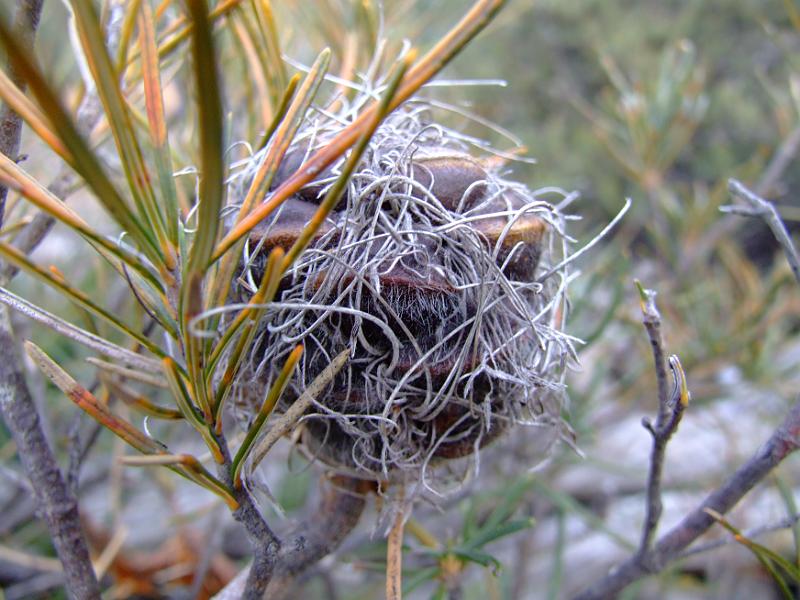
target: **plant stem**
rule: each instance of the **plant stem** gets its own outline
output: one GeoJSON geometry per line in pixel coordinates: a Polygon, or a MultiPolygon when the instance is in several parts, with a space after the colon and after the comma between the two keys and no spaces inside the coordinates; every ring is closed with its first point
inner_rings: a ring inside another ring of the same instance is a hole
{"type": "MultiPolygon", "coordinates": [[[[344,476],[331,476],[327,487],[318,506],[313,511],[311,517],[297,527],[295,531],[287,537],[287,542],[280,549],[276,558],[271,580],[264,596],[248,596],[252,598],[276,600],[288,597],[299,575],[336,549],[357,524],[366,504],[366,494],[375,488],[373,483],[344,476]]],[[[214,600],[231,600],[247,597],[245,579],[249,582],[253,571],[258,565],[255,561],[252,567],[243,571],[222,591],[216,596],[214,600]]]]}
{"type": "MultiPolygon", "coordinates": [[[[15,18],[11,29],[23,45],[32,50],[36,31],[41,17],[43,0],[18,0],[15,18]]],[[[0,151],[11,159],[16,161],[20,146],[22,123],[20,117],[4,102],[0,108],[0,151]]],[[[26,84],[16,71],[13,64],[7,64],[7,71],[9,78],[23,92],[26,84]]],[[[0,186],[0,229],[3,224],[5,206],[8,190],[5,186],[0,186]]]]}
{"type": "MultiPolygon", "coordinates": [[[[68,488],[43,431],[32,397],[25,381],[21,361],[16,348],[7,308],[0,309],[0,409],[6,422],[14,437],[21,462],[31,482],[39,511],[47,526],[57,554],[63,566],[66,586],[70,597],[91,600],[100,597],[100,590],[92,567],[87,544],[80,527],[77,500],[68,488]]],[[[42,0],[19,0],[12,29],[18,40],[32,52],[34,39],[41,15],[42,0]]],[[[15,160],[20,147],[21,119],[5,105],[0,109],[0,151],[15,160]]],[[[7,188],[0,186],[0,227],[3,221],[7,188]]],[[[9,76],[21,89],[24,84],[14,71],[13,65],[9,65],[9,76]]]]}
{"type": "Polygon", "coordinates": [[[319,504],[312,516],[289,537],[290,541],[281,549],[276,566],[273,581],[269,584],[267,597],[273,598],[285,597],[298,576],[314,564],[336,549],[357,524],[366,504],[366,494],[372,489],[373,483],[345,476],[332,476],[319,504]]]}
{"type": "Polygon", "coordinates": [[[635,581],[661,570],[670,562],[683,555],[687,548],[716,522],[705,510],[711,509],[721,514],[725,514],[787,457],[800,447],[800,400],[791,409],[783,422],[750,460],[734,472],[728,480],[710,494],[675,527],[658,540],[654,546],[642,555],[636,554],[619,566],[611,570],[608,576],[597,582],[575,597],[575,600],[599,600],[616,597],[620,591],[635,581]]]}
{"type": "MultiPolygon", "coordinates": [[[[386,596],[386,600],[402,600],[402,554],[403,536],[405,520],[405,512],[402,506],[400,506],[389,534],[387,542],[386,596]]],[[[402,497],[400,501],[402,505],[402,497]]]]}
{"type": "Polygon", "coordinates": [[[93,571],[87,545],[80,527],[77,500],[67,487],[41,426],[38,414],[26,383],[10,325],[7,309],[3,306],[0,310],[0,409],[6,422],[14,437],[21,462],[31,482],[40,515],[45,521],[58,556],[64,568],[65,581],[70,597],[83,600],[100,599],[98,584],[93,571]]]}
{"type": "Polygon", "coordinates": [[[248,574],[246,583],[240,597],[245,600],[259,600],[263,598],[268,585],[273,577],[275,566],[281,547],[281,541],[272,530],[262,515],[249,492],[244,486],[238,488],[234,488],[232,462],[229,449],[224,435],[216,436],[223,459],[217,470],[220,479],[232,492],[234,497],[239,504],[239,508],[232,513],[233,518],[244,526],[253,548],[254,560],[248,574]]]}
{"type": "Polygon", "coordinates": [[[641,307],[643,315],[643,323],[648,334],[652,350],[657,381],[658,397],[658,410],[655,424],[648,419],[643,419],[643,426],[651,433],[653,440],[647,484],[646,503],[646,513],[638,555],[644,556],[651,546],[663,509],[661,494],[663,471],[667,445],[669,441],[678,428],[689,399],[688,390],[684,399],[685,382],[678,358],[672,355],[669,359],[669,364],[672,369],[675,385],[673,393],[669,394],[666,368],[667,362],[661,330],[661,318],[655,302],[655,291],[642,288],[637,280],[641,299],[641,307]]]}

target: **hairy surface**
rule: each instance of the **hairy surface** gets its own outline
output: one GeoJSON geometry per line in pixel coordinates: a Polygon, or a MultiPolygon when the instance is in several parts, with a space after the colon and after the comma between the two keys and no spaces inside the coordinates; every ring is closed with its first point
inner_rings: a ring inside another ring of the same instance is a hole
{"type": "MultiPolygon", "coordinates": [[[[561,428],[562,374],[571,343],[560,331],[564,313],[565,273],[552,267],[565,258],[562,216],[545,198],[561,200],[565,194],[552,188],[536,192],[502,178],[502,160],[480,148],[482,157],[473,156],[476,140],[431,122],[431,106],[413,100],[380,126],[342,199],[314,240],[283,279],[276,301],[268,309],[237,392],[239,417],[247,422],[290,351],[299,343],[305,344],[304,356],[278,408],[286,408],[340,351],[351,348],[351,359],[304,419],[303,446],[309,454],[341,470],[364,478],[423,477],[432,462],[471,455],[514,424],[536,425],[534,435],[561,428]]],[[[260,282],[269,249],[292,244],[341,170],[340,161],[291,198],[253,232],[245,250],[236,293],[239,301],[247,301],[260,282]]],[[[347,110],[332,116],[322,111],[304,125],[287,153],[273,187],[293,172],[312,151],[326,144],[347,119],[347,110]]],[[[231,198],[241,197],[264,156],[263,150],[240,168],[231,181],[231,198]]]]}

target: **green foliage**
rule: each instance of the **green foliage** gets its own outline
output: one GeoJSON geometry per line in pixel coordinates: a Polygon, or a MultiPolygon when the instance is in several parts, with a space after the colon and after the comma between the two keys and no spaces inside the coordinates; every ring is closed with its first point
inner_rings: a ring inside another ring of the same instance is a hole
{"type": "MultiPolygon", "coordinates": [[[[62,273],[39,266],[9,244],[1,243],[0,252],[10,264],[29,272],[92,315],[108,323],[159,360],[175,405],[186,423],[199,433],[215,462],[222,467],[218,478],[207,472],[196,458],[180,455],[173,460],[165,445],[141,433],[132,423],[112,411],[62,369],[48,354],[32,344],[27,347],[35,363],[77,404],[107,428],[140,451],[157,458],[141,464],[165,464],[222,497],[234,511],[242,500],[234,500],[234,489],[242,488],[241,469],[299,358],[302,346],[287,359],[281,376],[267,393],[263,409],[231,462],[222,424],[224,403],[242,360],[252,341],[260,307],[244,311],[248,319],[234,319],[225,329],[213,311],[224,307],[241,248],[237,241],[313,176],[353,147],[343,172],[295,244],[267,273],[255,302],[271,302],[281,277],[303,250],[339,198],[368,141],[384,117],[432,77],[489,21],[502,2],[483,2],[415,65],[416,51],[408,52],[394,67],[381,97],[365,107],[363,114],[276,191],[267,203],[261,202],[299,124],[309,110],[327,70],[331,52],[326,48],[300,88],[287,80],[270,3],[250,3],[250,7],[260,27],[240,30],[227,22],[258,55],[271,86],[260,100],[266,108],[280,110],[271,128],[279,137],[260,177],[256,178],[231,230],[223,233],[222,212],[225,202],[227,160],[222,88],[218,70],[229,49],[215,40],[214,29],[226,12],[242,2],[230,2],[211,9],[204,0],[189,0],[185,14],[173,11],[165,24],[147,1],[130,3],[125,9],[116,64],[107,45],[101,16],[91,2],[72,1],[70,7],[92,93],[96,93],[127,185],[123,191],[110,175],[99,150],[95,149],[36,61],[24,49],[4,19],[0,19],[0,42],[15,70],[28,85],[36,102],[28,101],[10,78],[0,78],[0,95],[80,177],[125,235],[130,236],[132,247],[112,242],[16,164],[12,157],[0,156],[0,181],[86,239],[126,281],[141,308],[171,340],[172,353],[93,300],[89,294],[68,284],[62,273]],[[199,177],[198,191],[181,211],[168,175],[172,170],[168,138],[179,126],[166,122],[162,61],[186,40],[191,40],[191,76],[185,80],[194,89],[199,177]],[[223,373],[216,372],[228,344],[237,337],[237,344],[223,373]],[[138,22],[139,45],[134,48],[132,31],[138,22]],[[133,95],[140,82],[144,91],[143,101],[133,95]],[[136,123],[142,105],[148,121],[136,123]],[[141,141],[139,128],[145,128],[148,144],[141,141]]],[[[87,331],[56,320],[52,326],[63,334],[68,330],[92,349],[112,349],[107,358],[131,357],[131,351],[94,336],[94,322],[87,331]]],[[[153,416],[175,415],[152,409],[156,404],[147,400],[129,404],[153,416]]],[[[8,305],[21,306],[10,293],[2,291],[8,305]]],[[[40,309],[31,308],[36,319],[46,319],[40,309]]],[[[361,18],[363,26],[372,28],[372,20],[361,18]]]]}
{"type": "Polygon", "coordinates": [[[790,583],[796,585],[800,584],[800,566],[790,562],[769,548],[750,539],[718,513],[708,510],[709,515],[733,535],[736,542],[750,550],[773,578],[783,597],[787,600],[792,600],[795,596],[790,587],[790,583]]]}
{"type": "MultiPolygon", "coordinates": [[[[502,563],[485,548],[489,545],[534,526],[534,519],[517,517],[525,502],[526,496],[534,487],[534,477],[523,476],[502,491],[474,495],[463,503],[464,517],[459,535],[431,548],[431,541],[423,535],[416,536],[428,547],[418,550],[423,563],[420,567],[404,575],[404,593],[409,593],[418,587],[432,581],[440,581],[433,597],[446,597],[448,586],[459,584],[469,564],[474,564],[490,570],[492,575],[497,576],[502,568],[502,563]],[[432,561],[434,565],[426,565],[432,561]]],[[[411,532],[418,531],[420,526],[415,526],[411,532]]]]}
{"type": "MultiPolygon", "coordinates": [[[[734,365],[748,384],[794,393],[798,363],[787,350],[796,340],[800,300],[782,259],[772,260],[768,239],[752,223],[719,215],[718,207],[728,202],[724,183],[730,176],[757,182],[800,122],[798,22],[791,0],[628,1],[545,0],[535,3],[513,2],[498,18],[490,35],[464,50],[461,61],[446,69],[446,77],[508,79],[508,86],[438,88],[423,93],[458,104],[469,101],[470,110],[511,130],[528,144],[539,164],[518,174],[533,186],[556,185],[579,190],[585,199],[570,209],[585,216],[569,233],[581,239],[602,227],[630,195],[635,205],[617,234],[578,266],[586,272],[572,284],[571,333],[583,339],[584,373],[569,381],[572,404],[567,417],[587,455],[604,432],[595,417],[610,405],[648,415],[653,406],[652,367],[636,309],[635,276],[658,288],[669,346],[679,351],[698,403],[720,402],[719,369],[734,365]]],[[[226,257],[218,214],[224,187],[223,149],[234,139],[260,145],[283,134],[285,143],[311,104],[331,89],[317,74],[342,70],[349,31],[359,47],[350,75],[367,68],[378,25],[375,2],[275,3],[275,15],[263,8],[270,3],[243,2],[223,15],[210,11],[215,25],[203,25],[199,2],[191,3],[198,26],[191,35],[188,15],[177,9],[160,21],[149,11],[127,16],[135,29],[115,54],[98,44],[99,18],[81,1],[78,19],[109,121],[91,136],[76,133],[75,108],[81,96],[75,59],[61,50],[64,17],[60,4],[49,3],[37,65],[25,63],[25,71],[52,138],[33,142],[30,161],[1,168],[2,177],[86,239],[106,259],[62,266],[68,284],[29,257],[17,260],[49,286],[18,278],[16,291],[121,347],[135,347],[150,312],[188,360],[165,367],[176,393],[135,385],[153,404],[181,408],[184,419],[153,425],[153,432],[166,438],[188,423],[211,448],[226,389],[211,386],[211,374],[228,343],[246,344],[247,322],[211,343],[191,336],[193,316],[224,301],[236,244],[226,257]],[[129,232],[124,246],[107,240],[114,225],[52,201],[43,189],[57,160],[49,148],[53,138],[116,223],[129,232]],[[283,48],[309,63],[328,45],[331,61],[308,77],[305,93],[279,56],[283,48]],[[173,168],[201,164],[199,219],[190,215],[196,180],[191,176],[171,178],[173,168]],[[64,308],[62,298],[44,297],[50,288],[60,289],[82,309],[64,308]],[[115,302],[129,277],[139,296],[115,302]],[[119,151],[118,174],[97,158],[119,151]],[[152,92],[144,98],[135,91],[147,84],[152,92]],[[193,39],[195,62],[185,60],[193,39]]],[[[459,503],[460,525],[442,543],[410,550],[405,590],[434,588],[442,596],[449,580],[501,569],[495,548],[531,526],[532,497],[565,518],[574,517],[623,548],[630,549],[635,539],[610,527],[595,510],[545,480],[504,474],[489,480],[495,488],[459,503]]],[[[430,47],[470,2],[419,1],[409,8],[387,4],[386,27],[430,47]]],[[[91,377],[75,344],[37,332],[45,352],[80,381],[91,377]]],[[[797,566],[766,546],[740,538],[783,589],[797,577],[797,566]]],[[[800,171],[787,167],[767,191],[786,215],[796,214],[800,171]]],[[[302,505],[310,486],[308,477],[287,475],[275,496],[288,511],[302,505]]],[[[182,463],[177,469],[224,496],[232,490],[212,474],[182,463]]],[[[31,216],[24,202],[12,201],[2,243],[14,238],[14,225],[31,216]]],[[[555,560],[548,595],[558,598],[567,567],[555,560]]],[[[253,196],[262,196],[283,155],[277,152],[253,196]]],[[[576,461],[570,456],[556,458],[549,475],[567,472],[576,461]]],[[[615,466],[595,459],[599,480],[615,466]]],[[[5,457],[11,441],[0,431],[0,451],[5,457]]],[[[469,130],[471,124],[452,114],[453,125],[469,130]]],[[[253,439],[238,448],[240,465],[253,439]]],[[[791,491],[783,490],[788,508],[795,512],[791,491]]],[[[562,530],[557,557],[569,542],[562,530]]],[[[40,529],[21,537],[41,540],[40,529]]]]}

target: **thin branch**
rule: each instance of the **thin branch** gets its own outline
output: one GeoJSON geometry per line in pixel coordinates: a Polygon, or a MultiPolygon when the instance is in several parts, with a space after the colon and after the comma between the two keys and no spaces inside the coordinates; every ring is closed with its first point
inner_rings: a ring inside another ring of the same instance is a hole
{"type": "Polygon", "coordinates": [[[281,546],[281,540],[268,525],[249,492],[244,486],[237,488],[233,485],[233,471],[231,457],[225,437],[221,435],[217,437],[223,458],[223,462],[218,467],[218,476],[228,489],[232,490],[233,495],[240,507],[232,513],[233,518],[244,526],[253,548],[254,556],[253,563],[240,596],[244,600],[261,600],[269,583],[273,577],[275,566],[281,546]]]}
{"type": "MultiPolygon", "coordinates": [[[[223,451],[225,462],[219,469],[220,477],[236,491],[234,495],[241,507],[233,513],[234,518],[245,526],[254,549],[254,560],[246,575],[242,574],[229,586],[236,590],[229,595],[221,595],[220,598],[246,598],[259,599],[263,597],[268,585],[272,588],[278,585],[285,588],[290,583],[276,584],[270,583],[278,574],[283,553],[281,541],[267,525],[245,487],[234,488],[230,460],[226,447],[223,451]]],[[[273,444],[293,427],[311,405],[315,396],[323,389],[348,360],[349,351],[345,350],[334,359],[301,396],[268,432],[255,451],[259,455],[253,458],[250,469],[253,469],[267,453],[273,444]]],[[[298,548],[307,545],[305,541],[296,539],[291,543],[298,548]]],[[[313,517],[308,524],[308,531],[314,532],[313,517]]],[[[298,572],[324,556],[323,554],[297,571],[298,572]]],[[[295,556],[291,561],[295,562],[299,560],[295,556]]],[[[289,556],[293,556],[289,549],[289,556]]]]}
{"type": "Polygon", "coordinates": [[[667,364],[663,338],[661,331],[661,317],[655,302],[656,291],[643,288],[637,280],[635,283],[640,293],[640,300],[643,317],[643,323],[649,338],[654,360],[654,366],[657,380],[658,400],[659,407],[656,426],[663,426],[668,417],[670,410],[668,404],[669,397],[667,373],[666,368],[667,364]]]}
{"type": "Polygon", "coordinates": [[[682,369],[678,357],[670,356],[669,363],[673,374],[674,388],[671,395],[668,391],[668,386],[663,338],[661,332],[661,318],[655,302],[656,292],[642,287],[638,280],[636,284],[640,293],[643,322],[649,338],[653,355],[657,380],[658,398],[658,411],[655,424],[646,418],[641,422],[653,437],[653,447],[651,452],[646,495],[646,513],[638,555],[644,556],[649,549],[656,531],[663,510],[662,499],[662,485],[664,461],[668,442],[678,427],[689,398],[682,369]]]}
{"type": "Polygon", "coordinates": [[[308,520],[304,523],[292,534],[279,555],[274,577],[267,590],[267,598],[286,598],[298,575],[335,550],[356,526],[366,505],[366,494],[373,489],[373,483],[344,476],[332,476],[319,505],[308,520]]]}
{"type": "Polygon", "coordinates": [[[710,494],[675,527],[659,539],[653,548],[641,555],[635,555],[614,569],[604,578],[576,596],[574,600],[600,600],[615,597],[623,589],[635,581],[659,571],[672,561],[677,560],[694,541],[716,523],[706,510],[711,509],[723,515],[731,509],[789,455],[800,447],[800,400],[793,406],[781,425],[776,429],[764,445],[724,483],[710,494]]]}
{"type": "Polygon", "coordinates": [[[402,505],[398,509],[387,540],[386,596],[386,600],[402,600],[402,552],[403,534],[406,515],[402,505]]]}
{"type": "Polygon", "coordinates": [[[796,280],[800,283],[800,257],[778,213],[773,204],[762,198],[750,190],[737,180],[730,178],[728,187],[732,194],[748,204],[744,207],[729,205],[720,207],[721,212],[759,218],[763,219],[770,229],[783,250],[786,256],[796,280]]]}
{"type": "Polygon", "coordinates": [[[14,437],[21,462],[32,484],[39,511],[47,526],[58,556],[63,565],[67,587],[72,597],[86,599],[100,598],[99,588],[92,568],[87,545],[80,527],[76,498],[69,490],[40,425],[40,420],[24,378],[21,363],[11,329],[7,310],[3,307],[0,311],[0,406],[5,420],[14,437]]]}
{"type": "MultiPolygon", "coordinates": [[[[800,520],[800,514],[794,514],[777,522],[753,528],[743,532],[742,536],[748,539],[753,539],[774,532],[794,527],[800,520]]],[[[734,535],[730,535],[723,538],[703,544],[699,544],[681,553],[677,558],[682,560],[688,557],[703,553],[738,542],[734,535]]]]}
{"type": "MultiPolygon", "coordinates": [[[[41,16],[43,0],[18,0],[16,14],[12,26],[12,30],[19,42],[29,49],[33,48],[35,36],[41,16]]],[[[22,126],[21,118],[4,102],[0,108],[0,152],[16,161],[20,146],[22,126]]],[[[13,64],[7,64],[7,72],[10,80],[24,93],[25,82],[16,71],[13,64]]],[[[4,216],[5,204],[9,188],[0,185],[0,228],[2,228],[4,216]]]]}
{"type": "MultiPolygon", "coordinates": [[[[795,158],[800,142],[800,127],[796,127],[776,150],[764,173],[755,184],[754,191],[759,196],[766,196],[783,176],[785,170],[795,158]]],[[[734,233],[741,221],[732,217],[727,217],[720,220],[707,229],[704,233],[702,240],[699,240],[693,252],[685,256],[679,269],[679,273],[685,273],[691,261],[707,256],[711,249],[715,247],[721,239],[734,233]]]]}
{"type": "MultiPolygon", "coordinates": [[[[33,400],[24,378],[21,361],[10,325],[8,310],[4,306],[0,310],[0,409],[17,445],[18,454],[33,487],[38,509],[47,526],[55,548],[64,570],[64,578],[68,592],[72,598],[89,599],[100,598],[99,587],[92,567],[87,545],[79,523],[77,500],[68,488],[43,431],[33,400]]],[[[42,0],[20,0],[18,4],[13,30],[19,42],[32,52],[35,34],[41,14],[42,0]]],[[[4,107],[0,115],[0,151],[14,158],[19,151],[21,123],[19,117],[4,107]]],[[[7,189],[0,190],[0,225],[2,221],[7,189]]],[[[18,85],[22,84],[11,67],[10,76],[18,85]]]]}
{"type": "Polygon", "coordinates": [[[661,498],[664,461],[668,442],[677,430],[685,410],[688,405],[689,396],[683,371],[678,358],[673,355],[669,360],[675,384],[672,396],[661,406],[667,410],[665,414],[660,407],[660,413],[655,425],[644,419],[643,424],[653,437],[653,447],[651,453],[646,495],[646,514],[639,551],[639,555],[643,556],[649,549],[660,519],[663,507],[661,498]]]}
{"type": "MultiPolygon", "coordinates": [[[[274,600],[287,597],[298,576],[303,572],[336,549],[357,524],[366,504],[366,495],[373,487],[372,483],[343,476],[332,476],[320,502],[307,521],[303,523],[290,535],[278,555],[274,570],[273,578],[267,589],[265,597],[274,600]]],[[[214,600],[233,600],[241,598],[251,568],[244,570],[216,596],[214,600]]]]}

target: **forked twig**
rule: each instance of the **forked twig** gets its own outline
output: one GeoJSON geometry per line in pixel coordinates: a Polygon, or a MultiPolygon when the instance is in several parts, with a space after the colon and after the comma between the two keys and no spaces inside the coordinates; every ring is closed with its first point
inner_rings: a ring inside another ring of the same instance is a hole
{"type": "MultiPolygon", "coordinates": [[[[307,521],[303,523],[288,536],[277,557],[273,577],[269,584],[265,597],[274,600],[287,597],[297,576],[338,547],[344,539],[356,525],[365,507],[367,494],[374,485],[369,482],[343,476],[333,476],[330,480],[319,504],[311,514],[307,521]]],[[[253,567],[243,569],[215,598],[215,600],[237,600],[242,597],[246,579],[253,567]]]]}
{"type": "Polygon", "coordinates": [[[800,447],[800,400],[793,406],[781,425],[776,429],[764,445],[743,465],[738,469],[719,487],[712,492],[649,550],[642,555],[637,554],[610,571],[609,575],[576,596],[574,600],[600,600],[615,597],[623,589],[635,581],[658,572],[671,562],[682,556],[687,548],[716,522],[705,510],[710,509],[723,515],[731,509],[781,462],[800,447]]]}
{"type": "Polygon", "coordinates": [[[661,331],[661,318],[655,302],[656,291],[642,288],[638,280],[636,284],[640,293],[643,322],[649,337],[655,365],[658,393],[658,412],[655,423],[646,418],[641,422],[653,437],[653,446],[650,458],[646,497],[646,513],[638,555],[644,556],[649,549],[663,510],[661,492],[664,462],[667,444],[679,426],[684,411],[689,401],[689,395],[684,373],[677,356],[670,356],[669,361],[674,383],[673,391],[669,395],[666,368],[667,361],[664,350],[664,343],[661,331]]]}
{"type": "MultiPolygon", "coordinates": [[[[576,596],[574,600],[598,600],[615,597],[622,590],[635,581],[658,572],[671,562],[694,552],[688,547],[716,522],[709,512],[724,514],[730,510],[788,456],[800,448],[800,399],[794,404],[780,425],[761,448],[720,486],[713,491],[693,510],[651,547],[647,547],[653,532],[646,531],[640,551],[623,563],[611,570],[609,574],[576,596]]],[[[800,257],[777,212],[771,204],[748,189],[738,181],[731,179],[728,186],[732,193],[747,203],[748,207],[725,206],[720,209],[724,212],[760,217],[766,221],[785,253],[796,278],[800,284],[800,257]]],[[[648,485],[648,507],[650,503],[652,488],[648,485]]],[[[679,420],[680,414],[675,414],[675,419],[679,420]]]]}
{"type": "Polygon", "coordinates": [[[650,546],[657,527],[663,509],[661,495],[664,461],[667,445],[672,436],[677,430],[690,397],[688,390],[684,373],[678,358],[674,355],[669,357],[669,363],[675,384],[673,393],[666,403],[667,411],[664,419],[658,419],[654,425],[645,419],[643,424],[653,436],[653,448],[651,453],[646,496],[646,514],[639,552],[643,556],[650,546]]]}
{"type": "Polygon", "coordinates": [[[720,211],[731,214],[761,218],[769,227],[785,254],[796,280],[800,283],[800,257],[774,205],[747,188],[740,181],[730,178],[728,186],[731,193],[747,203],[747,207],[728,205],[720,207],[720,211]]]}

